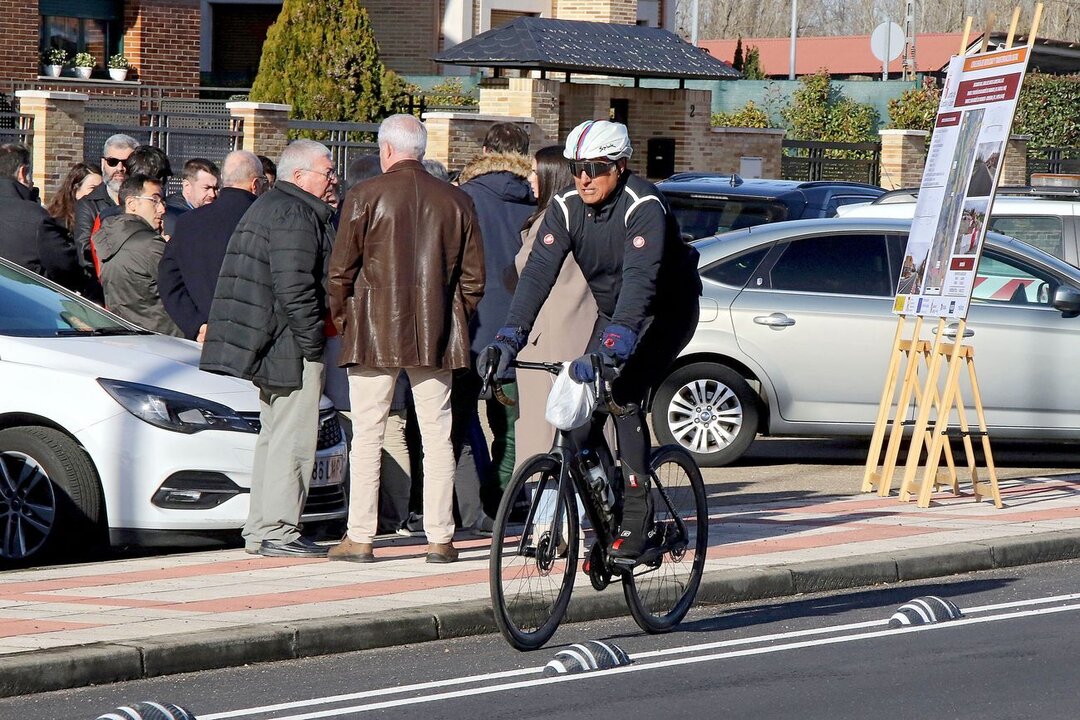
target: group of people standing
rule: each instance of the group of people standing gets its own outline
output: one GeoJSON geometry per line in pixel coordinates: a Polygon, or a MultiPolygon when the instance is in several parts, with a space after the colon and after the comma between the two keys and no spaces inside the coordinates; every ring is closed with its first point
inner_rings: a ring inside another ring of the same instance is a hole
{"type": "Polygon", "coordinates": [[[13,252],[0,233],[0,254],[75,289],[142,327],[202,342],[202,369],[252,380],[259,390],[261,431],[257,440],[244,542],[248,553],[373,562],[375,535],[406,520],[408,499],[399,479],[410,460],[387,450],[403,444],[405,404],[411,403],[423,445],[422,521],[429,563],[457,561],[453,537],[458,526],[488,536],[501,494],[518,460],[548,449],[555,430],[542,419],[550,379],[526,376],[506,386],[522,412],[480,398],[477,362],[500,350],[500,375],[512,382],[512,357],[569,361],[576,381],[591,380],[587,350],[622,368],[613,392],[632,411],[617,420],[626,483],[625,530],[613,551],[633,556],[648,542],[651,508],[648,502],[648,433],[640,407],[652,376],[668,365],[686,343],[696,323],[699,283],[693,250],[682,244],[675,221],[660,193],[626,168],[632,150],[625,126],[605,121],[582,123],[561,146],[545,147],[530,158],[528,133],[514,123],[495,123],[486,134],[482,152],[451,184],[425,156],[428,132],[412,115],[393,115],[379,125],[378,155],[350,168],[350,188],[341,187],[329,148],[312,140],[289,143],[276,164],[245,151],[231,152],[220,166],[198,157],[184,164],[180,193],[164,194],[171,169],[164,153],[121,134],[108,138],[98,167],[75,166],[54,201],[56,218],[35,202],[29,154],[23,146],[0,147],[0,232],[18,198],[21,226],[35,226],[34,251],[13,252]],[[318,436],[320,400],[325,390],[351,423],[349,512],[345,537],[330,549],[301,534],[300,517],[310,485],[318,436]],[[387,463],[399,470],[392,489],[387,484],[387,463]],[[480,419],[481,407],[493,440],[488,445],[480,419]]]}

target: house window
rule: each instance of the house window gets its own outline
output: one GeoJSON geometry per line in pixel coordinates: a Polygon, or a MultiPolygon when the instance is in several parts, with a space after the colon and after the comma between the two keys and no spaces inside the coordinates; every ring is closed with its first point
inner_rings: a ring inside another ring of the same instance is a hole
{"type": "Polygon", "coordinates": [[[121,51],[122,21],[121,2],[112,0],[40,0],[39,9],[41,17],[41,49],[59,47],[67,50],[69,59],[79,52],[88,52],[96,58],[99,67],[104,67],[109,56],[121,51]]]}

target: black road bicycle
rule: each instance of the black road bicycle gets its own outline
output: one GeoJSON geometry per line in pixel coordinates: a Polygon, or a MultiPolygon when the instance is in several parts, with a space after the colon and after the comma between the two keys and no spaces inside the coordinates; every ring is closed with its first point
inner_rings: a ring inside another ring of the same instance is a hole
{"type": "MultiPolygon", "coordinates": [[[[575,583],[580,543],[586,543],[583,568],[595,590],[603,590],[615,579],[621,580],[626,603],[636,623],[648,633],[667,633],[679,624],[693,604],[700,582],[708,544],[708,512],[702,476],[693,458],[679,446],[666,446],[655,449],[651,456],[650,489],[659,544],[635,562],[608,557],[607,549],[615,538],[621,517],[622,483],[617,443],[614,456],[602,432],[594,432],[582,446],[576,446],[569,433],[559,430],[549,453],[533,456],[520,465],[504,493],[495,521],[489,568],[490,590],[496,623],[505,639],[518,650],[538,649],[550,639],[566,614],[575,583]]],[[[612,401],[609,381],[602,377],[597,359],[597,373],[594,389],[598,413],[617,415],[627,411],[612,401]]],[[[488,398],[492,392],[505,404],[513,404],[501,391],[492,363],[486,369],[482,393],[488,398]]],[[[556,375],[563,369],[561,363],[519,361],[511,364],[519,370],[538,370],[556,375]]]]}

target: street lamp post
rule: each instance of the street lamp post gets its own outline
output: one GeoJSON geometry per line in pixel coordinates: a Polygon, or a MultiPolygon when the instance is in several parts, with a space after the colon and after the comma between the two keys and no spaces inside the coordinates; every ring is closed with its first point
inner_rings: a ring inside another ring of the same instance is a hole
{"type": "Polygon", "coordinates": [[[789,72],[789,80],[796,80],[796,47],[797,25],[797,4],[798,0],[792,0],[791,28],[790,41],[789,72]]]}

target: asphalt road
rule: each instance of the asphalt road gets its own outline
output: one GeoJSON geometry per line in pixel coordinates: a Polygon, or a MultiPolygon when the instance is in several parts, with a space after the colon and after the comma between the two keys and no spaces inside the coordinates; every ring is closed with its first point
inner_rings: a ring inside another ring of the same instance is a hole
{"type": "Polygon", "coordinates": [[[628,619],[563,626],[547,649],[526,655],[513,651],[496,635],[201,673],[0,700],[0,720],[55,720],[59,718],[91,718],[121,704],[150,699],[186,705],[202,720],[344,718],[538,718],[797,717],[801,720],[848,718],[1073,718],[1080,698],[1075,665],[1080,649],[1077,620],[1080,609],[1080,561],[1071,561],[958,576],[945,581],[900,584],[877,590],[810,595],[778,603],[696,608],[679,632],[663,636],[644,636],[628,619]],[[545,680],[540,670],[560,645],[589,639],[614,641],[631,654],[634,664],[619,670],[545,680]],[[887,620],[901,603],[926,594],[948,597],[964,611],[963,619],[910,630],[888,629],[887,620]]]}

